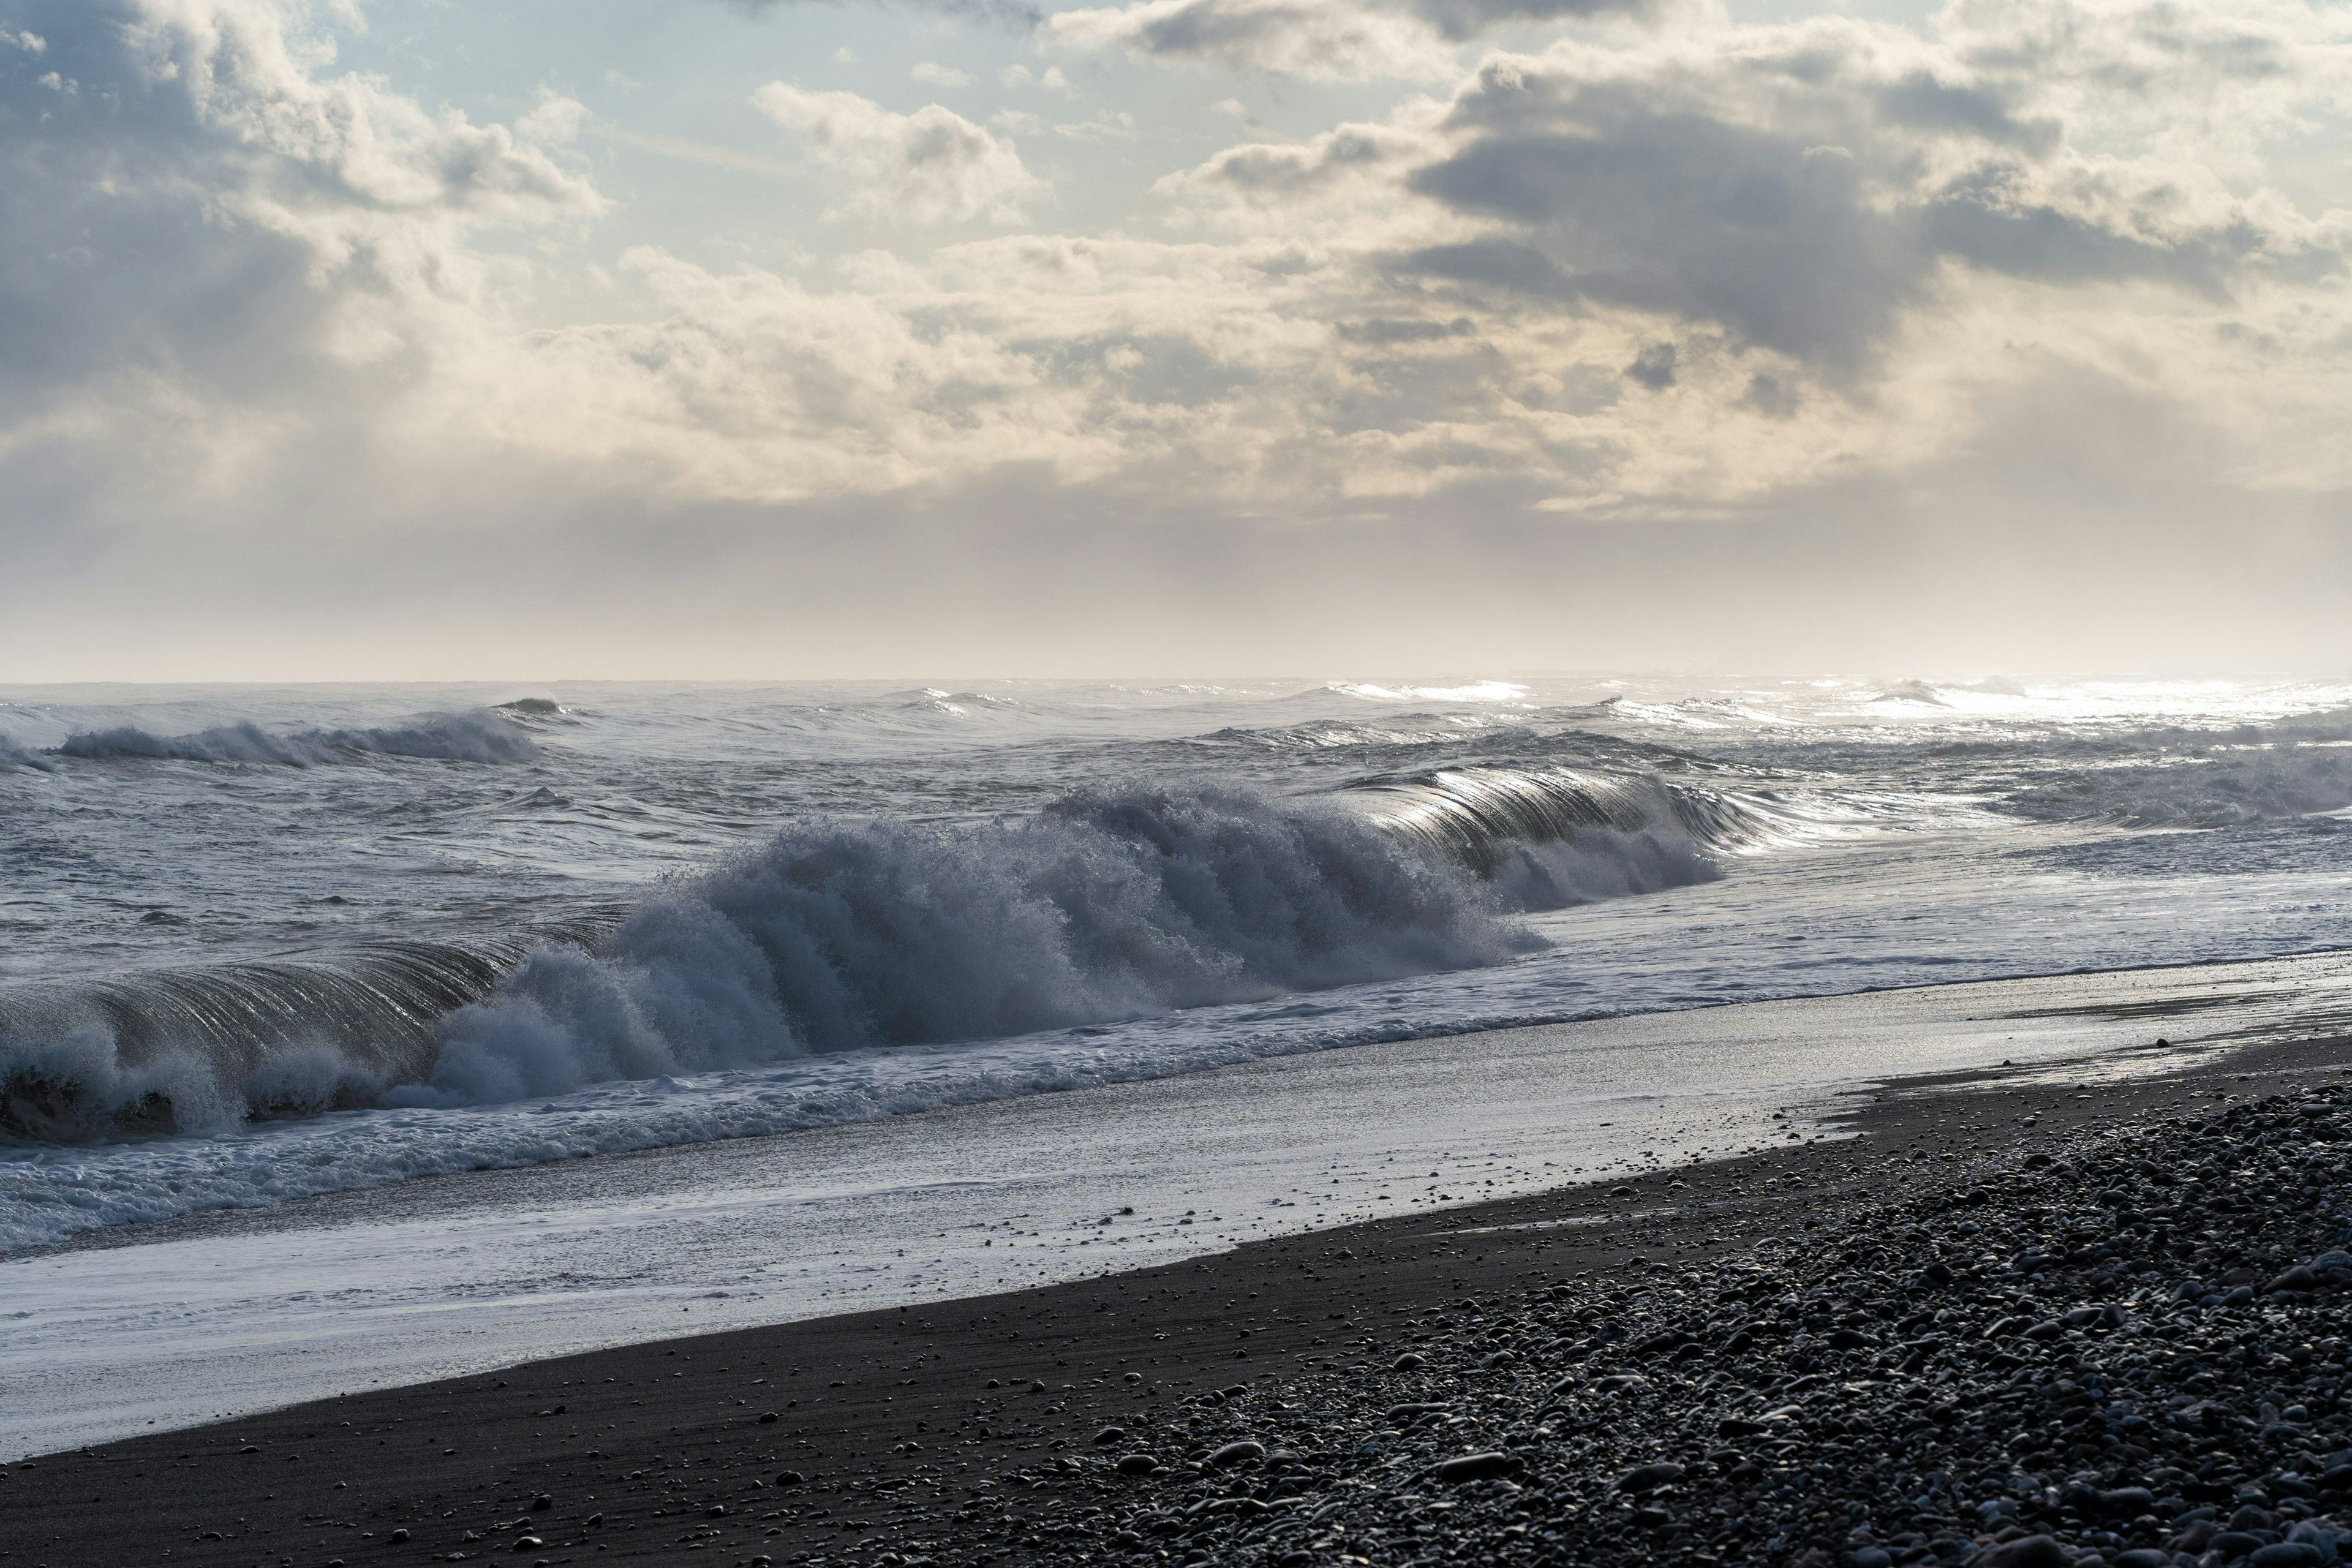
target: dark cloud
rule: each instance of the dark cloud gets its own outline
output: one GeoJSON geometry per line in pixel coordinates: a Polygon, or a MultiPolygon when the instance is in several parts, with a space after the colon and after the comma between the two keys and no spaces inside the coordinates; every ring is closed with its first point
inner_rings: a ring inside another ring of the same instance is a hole
{"type": "Polygon", "coordinates": [[[1868,201],[1855,160],[1789,137],[1685,112],[1655,112],[1619,100],[1574,105],[1575,126],[1521,127],[1482,137],[1412,177],[1413,188],[1459,211],[1508,220],[1515,240],[1489,242],[1496,261],[1510,245],[1511,266],[1491,268],[1485,280],[1726,326],[1748,342],[1851,371],[1917,287],[1927,266],[1914,227],[1868,201]]]}
{"type": "Polygon", "coordinates": [[[1675,384],[1678,353],[1676,345],[1669,342],[1662,342],[1644,346],[1623,372],[1626,378],[1652,391],[1662,391],[1675,384]]]}
{"type": "Polygon", "coordinates": [[[1410,0],[1406,7],[1436,28],[1446,38],[1465,41],[1496,26],[1519,22],[1557,22],[1591,19],[1606,16],[1646,16],[1659,9],[1654,0],[1410,0]]]}
{"type": "MultiPolygon", "coordinates": [[[[1047,14],[1044,9],[1024,0],[900,0],[900,8],[935,12],[1025,31],[1035,27],[1047,14]]],[[[719,0],[728,8],[755,18],[777,11],[816,5],[845,5],[861,0],[719,0]]]]}
{"type": "Polygon", "coordinates": [[[1492,65],[1454,109],[1455,151],[1410,175],[1411,187],[1457,213],[1495,221],[1488,237],[1420,251],[1393,265],[1394,272],[1557,301],[1587,301],[1720,327],[1740,346],[1770,350],[1847,380],[1869,368],[1901,310],[1926,296],[1949,264],[2064,287],[2147,279],[2218,300],[2257,267],[2307,279],[2342,265],[2333,244],[2286,243],[2242,216],[2202,222],[2179,216],[2178,192],[2162,188],[2133,200],[2084,169],[2065,163],[2055,127],[2014,113],[2002,91],[1953,85],[1921,68],[1879,81],[1857,62],[1818,48],[1802,63],[1738,61],[1720,82],[1672,79],[1589,83],[1492,65]],[[1771,78],[1777,99],[1742,90],[1771,78]]]}

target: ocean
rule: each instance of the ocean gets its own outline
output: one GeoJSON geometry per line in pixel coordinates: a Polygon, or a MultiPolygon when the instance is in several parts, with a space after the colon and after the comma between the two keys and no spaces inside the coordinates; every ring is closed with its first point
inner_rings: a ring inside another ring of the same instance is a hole
{"type": "Polygon", "coordinates": [[[1413,1037],[1937,982],[2270,956],[2352,942],[2352,687],[2315,683],[1708,681],[1629,678],[1521,682],[771,686],[9,689],[0,706],[0,1246],[450,1171],[757,1134],[1413,1037]]]}
{"type": "Polygon", "coordinates": [[[2204,1043],[2352,1013],[2352,685],[2304,682],[1623,679],[1362,682],[5,689],[0,703],[0,1381],[17,1451],[596,1343],[815,1312],[890,1293],[981,1291],[1786,1138],[1822,1098],[1896,1073],[2204,1043]]]}

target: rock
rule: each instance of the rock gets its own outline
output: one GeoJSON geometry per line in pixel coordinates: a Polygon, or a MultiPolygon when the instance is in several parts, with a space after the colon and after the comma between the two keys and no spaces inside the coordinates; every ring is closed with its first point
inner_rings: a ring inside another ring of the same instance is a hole
{"type": "Polygon", "coordinates": [[[1406,1352],[1398,1356],[1391,1363],[1391,1370],[1401,1372],[1415,1370],[1426,1365],[1426,1358],[1416,1352],[1406,1352]]]}
{"type": "Polygon", "coordinates": [[[757,1419],[757,1425],[770,1425],[779,1423],[780,1417],[776,1412],[763,1412],[757,1419]]]}
{"type": "Polygon", "coordinates": [[[2220,1552],[2224,1562],[2246,1555],[2263,1543],[2259,1537],[2244,1530],[2230,1529],[2217,1533],[2208,1540],[2207,1551],[2220,1552]]]}
{"type": "Polygon", "coordinates": [[[2150,1548],[2125,1550],[2112,1560],[2116,1568],[2174,1568],[2171,1557],[2162,1551],[2150,1548]]]}
{"type": "Polygon", "coordinates": [[[1447,1405],[1421,1403],[1398,1405],[1388,1409],[1383,1417],[1387,1424],[1392,1426],[1400,1426],[1425,1415],[1448,1414],[1451,1408],[1447,1405]]]}
{"type": "Polygon", "coordinates": [[[803,1475],[796,1470],[788,1469],[778,1473],[774,1483],[779,1487],[791,1487],[802,1485],[804,1480],[803,1475]]]}
{"type": "Polygon", "coordinates": [[[2064,1332],[2063,1326],[2055,1321],[2046,1321],[2031,1325],[2022,1331],[2022,1337],[2032,1341],[2045,1342],[2060,1338],[2064,1332]]]}
{"type": "Polygon", "coordinates": [[[2286,1541],[2256,1547],[2250,1555],[2253,1568],[2319,1568],[2327,1559],[2316,1545],[2304,1542],[2286,1541]]]}
{"type": "Polygon", "coordinates": [[[2306,1266],[2297,1265],[2273,1279],[2264,1289],[2264,1293],[2307,1292],[2317,1289],[2320,1282],[2313,1269],[2306,1266]]]}
{"type": "Polygon", "coordinates": [[[409,1531],[404,1528],[401,1528],[392,1531],[386,1538],[389,1543],[396,1544],[404,1543],[411,1538],[409,1531]]]}
{"type": "Polygon", "coordinates": [[[1660,1462],[1639,1467],[1621,1476],[1614,1484],[1617,1490],[1632,1495],[1641,1495],[1681,1479],[1686,1473],[1684,1466],[1669,1462],[1660,1462]]]}
{"type": "Polygon", "coordinates": [[[2235,1510],[2229,1519],[2227,1528],[2234,1531],[2250,1532],[2271,1530],[2275,1521],[2270,1512],[2255,1505],[2247,1504],[2235,1510]]]}
{"type": "Polygon", "coordinates": [[[1212,1468],[1220,1468],[1229,1465],[1262,1458],[1266,1451],[1261,1444],[1251,1440],[1240,1440],[1224,1445],[1212,1453],[1205,1462],[1212,1468]]]}
{"type": "Polygon", "coordinates": [[[1127,1476],[1149,1476],[1160,1468],[1159,1463],[1155,1457],[1148,1453],[1134,1453],[1123,1457],[1118,1460],[1115,1468],[1117,1473],[1127,1476]]]}
{"type": "Polygon", "coordinates": [[[1494,1478],[1507,1474],[1518,1467],[1519,1461],[1507,1453],[1493,1451],[1461,1456],[1442,1462],[1436,1468],[1437,1479],[1450,1485],[1494,1478]]]}
{"type": "Polygon", "coordinates": [[[2046,1534],[2035,1534],[1990,1546],[1969,1561],[1969,1568],[2068,1568],[2069,1560],[2064,1551],[2053,1538],[2046,1534]]]}
{"type": "Polygon", "coordinates": [[[1110,1445],[1123,1442],[1129,1436],[1124,1429],[1116,1426],[1109,1426],[1099,1430],[1094,1435],[1093,1441],[1097,1445],[1110,1445]]]}
{"type": "Polygon", "coordinates": [[[545,1511],[552,1508],[552,1496],[542,1494],[534,1496],[530,1504],[530,1511],[545,1511]]]}
{"type": "Polygon", "coordinates": [[[2152,1491],[2147,1488],[2131,1487],[2099,1491],[2096,1495],[2099,1510],[2111,1518],[2126,1520],[2155,1510],[2157,1500],[2152,1491]]]}

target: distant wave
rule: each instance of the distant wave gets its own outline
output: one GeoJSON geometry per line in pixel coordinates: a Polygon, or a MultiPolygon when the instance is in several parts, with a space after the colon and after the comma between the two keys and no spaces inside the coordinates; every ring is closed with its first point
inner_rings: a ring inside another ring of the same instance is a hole
{"type": "Polygon", "coordinates": [[[53,754],[89,761],[165,760],[310,766],[348,762],[367,755],[507,763],[530,761],[541,753],[537,743],[515,720],[488,709],[425,716],[403,725],[352,729],[309,729],[272,733],[247,721],[185,734],[163,737],[134,726],[73,733],[53,754]]]}
{"type": "Polygon", "coordinates": [[[2018,790],[2010,798],[2011,807],[2038,819],[2090,821],[2144,827],[2220,828],[2352,809],[2352,747],[2287,744],[2244,749],[2212,749],[2153,764],[2137,762],[2095,768],[2078,768],[2018,790]]]}

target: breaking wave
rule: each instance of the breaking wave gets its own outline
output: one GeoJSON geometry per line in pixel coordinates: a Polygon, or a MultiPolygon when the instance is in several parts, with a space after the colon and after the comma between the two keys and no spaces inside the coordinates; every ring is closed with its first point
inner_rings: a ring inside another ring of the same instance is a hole
{"type": "Polygon", "coordinates": [[[1391,833],[1466,867],[1521,910],[1555,909],[1714,880],[1721,875],[1720,855],[1783,837],[1791,825],[1763,801],[1638,773],[1561,767],[1537,769],[1468,767],[1366,781],[1350,791],[1391,833]]]}
{"type": "Polygon", "coordinates": [[[789,826],[757,851],[593,921],[506,941],[377,945],[330,959],[230,964],[0,991],[0,1133],[48,1142],[212,1129],[353,1106],[487,1104],[672,1073],[732,1068],[876,1047],[958,1044],[1503,962],[1544,945],[1516,915],[1713,879],[1717,851],[1759,841],[1773,829],[1764,807],[1682,784],[1590,771],[1480,768],[1368,781],[1331,796],[1281,799],[1238,790],[1103,790],[1067,797],[1032,816],[961,824],[817,818],[789,826]]]}
{"type": "Polygon", "coordinates": [[[15,744],[9,736],[0,733],[0,768],[19,767],[44,772],[53,771],[53,764],[38,753],[26,751],[15,744]]]}
{"type": "Polygon", "coordinates": [[[53,754],[90,761],[164,760],[309,766],[342,763],[371,755],[500,763],[527,762],[540,755],[539,745],[517,721],[496,710],[479,709],[426,716],[403,725],[350,729],[310,729],[272,733],[247,721],[175,736],[161,736],[133,726],[69,735],[53,754]]]}
{"type": "Polygon", "coordinates": [[[740,1067],[824,1051],[976,1040],[1502,961],[1540,944],[1507,920],[1483,885],[1360,816],[1329,803],[1279,802],[1237,791],[1119,791],[1072,796],[1033,817],[961,826],[817,821],[788,829],[760,852],[639,909],[596,954],[540,952],[488,1002],[453,1016],[430,1082],[387,1097],[406,1104],[494,1101],[677,1071],[740,1067]]]}
{"type": "Polygon", "coordinates": [[[373,1101],[384,1089],[430,1070],[444,1019],[454,1010],[486,996],[546,941],[588,941],[612,922],[610,916],[502,942],[373,943],[333,957],[154,970],[110,979],[20,984],[0,993],[0,1134],[50,1143],[129,1134],[223,1130],[247,1121],[312,1114],[373,1101]]]}

